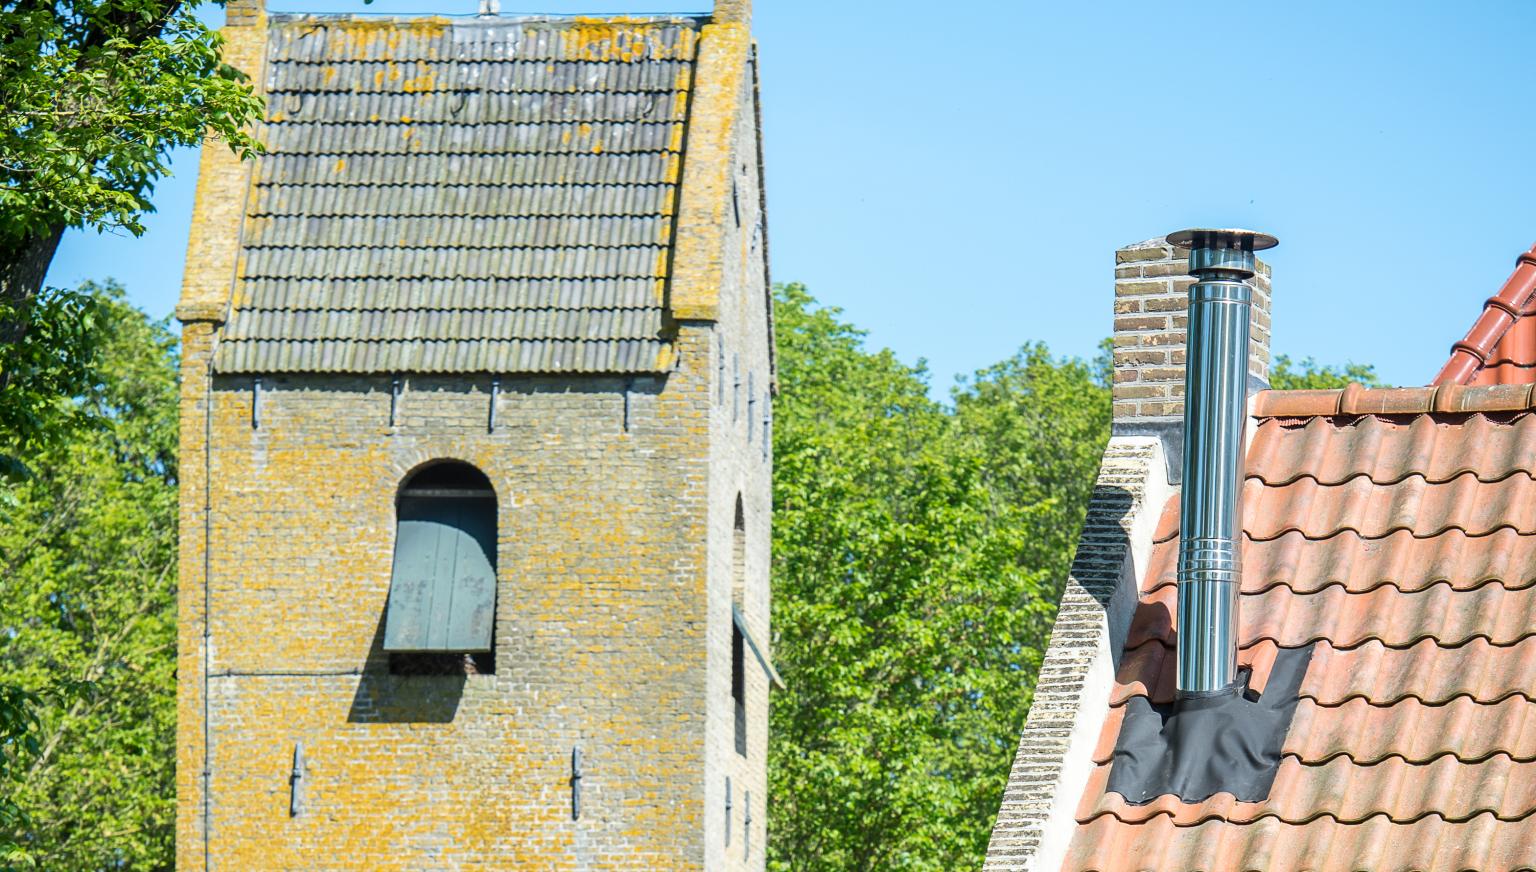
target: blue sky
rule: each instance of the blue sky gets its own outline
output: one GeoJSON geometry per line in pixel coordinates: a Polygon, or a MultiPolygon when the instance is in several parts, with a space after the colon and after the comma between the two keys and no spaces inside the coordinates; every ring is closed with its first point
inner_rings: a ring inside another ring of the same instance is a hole
{"type": "MultiPolygon", "coordinates": [[[[1026,341],[1045,340],[1055,352],[1087,356],[1110,329],[1114,248],[1188,226],[1247,226],[1274,234],[1274,346],[1278,353],[1371,363],[1393,384],[1425,384],[1536,235],[1536,119],[1530,108],[1536,3],[1038,4],[981,0],[952,8],[928,3],[757,0],[755,30],[761,46],[773,276],[801,282],[910,363],[926,357],[941,391],[952,377],[998,361],[1026,341]]],[[[196,152],[177,154],[174,177],[161,182],[144,238],[71,232],[52,266],[52,284],[116,276],[137,303],[156,316],[170,313],[179,289],[196,169],[196,152]]],[[[473,13],[475,0],[438,3],[282,0],[271,10],[473,13]]],[[[529,5],[503,0],[503,12],[669,11],[665,0],[544,0],[529,5]]],[[[678,11],[698,11],[709,0],[682,0],[678,11]]]]}

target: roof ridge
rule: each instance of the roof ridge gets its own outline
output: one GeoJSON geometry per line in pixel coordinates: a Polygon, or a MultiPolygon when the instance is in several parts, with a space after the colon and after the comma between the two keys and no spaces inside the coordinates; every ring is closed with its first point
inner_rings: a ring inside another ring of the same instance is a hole
{"type": "Polygon", "coordinates": [[[1486,300],[1483,310],[1463,339],[1453,343],[1449,358],[1433,381],[1436,385],[1466,384],[1488,365],[1490,357],[1509,330],[1529,312],[1528,308],[1536,297],[1536,245],[1518,257],[1515,269],[1498,292],[1486,300]]]}
{"type": "Polygon", "coordinates": [[[1342,389],[1308,390],[1264,390],[1255,395],[1254,416],[1262,418],[1302,418],[1324,416],[1342,416],[1520,411],[1536,408],[1535,384],[1480,385],[1444,384],[1419,387],[1368,388],[1358,383],[1352,383],[1342,389]]]}

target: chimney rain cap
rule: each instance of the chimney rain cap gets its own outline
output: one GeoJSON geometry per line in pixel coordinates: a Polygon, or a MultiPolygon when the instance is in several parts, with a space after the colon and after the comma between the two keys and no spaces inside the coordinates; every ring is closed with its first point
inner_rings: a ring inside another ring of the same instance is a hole
{"type": "Polygon", "coordinates": [[[1278,239],[1271,235],[1255,231],[1237,228],[1192,228],[1171,233],[1165,238],[1168,243],[1177,247],[1189,249],[1202,248],[1238,248],[1249,251],[1260,251],[1272,248],[1278,245],[1278,239]]]}

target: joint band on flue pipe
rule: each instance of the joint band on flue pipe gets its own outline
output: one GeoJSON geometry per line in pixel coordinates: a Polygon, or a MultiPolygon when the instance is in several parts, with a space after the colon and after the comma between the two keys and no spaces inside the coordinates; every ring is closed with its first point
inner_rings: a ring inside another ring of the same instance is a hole
{"type": "Polygon", "coordinates": [[[1255,252],[1275,246],[1275,238],[1250,231],[1196,229],[1168,235],[1168,243],[1190,249],[1189,272],[1198,280],[1189,290],[1186,363],[1177,615],[1177,692],[1184,697],[1230,692],[1237,685],[1237,637],[1239,614],[1242,459],[1244,448],[1252,287],[1248,282],[1256,270],[1255,252]]]}

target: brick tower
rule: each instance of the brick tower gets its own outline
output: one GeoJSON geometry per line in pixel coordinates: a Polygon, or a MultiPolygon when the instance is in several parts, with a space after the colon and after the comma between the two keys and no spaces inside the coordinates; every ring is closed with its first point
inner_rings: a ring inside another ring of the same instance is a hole
{"type": "Polygon", "coordinates": [[[266,96],[265,155],[241,164],[218,144],[204,150],[179,319],[183,332],[177,867],[184,870],[763,869],[764,863],[769,614],[770,400],[774,387],[755,63],[747,2],[720,2],[714,16],[630,18],[395,18],[266,14],[259,2],[228,3],[227,55],[266,96]]]}

